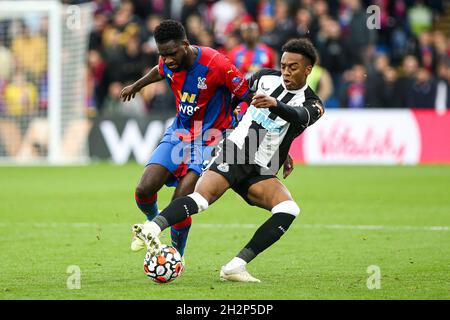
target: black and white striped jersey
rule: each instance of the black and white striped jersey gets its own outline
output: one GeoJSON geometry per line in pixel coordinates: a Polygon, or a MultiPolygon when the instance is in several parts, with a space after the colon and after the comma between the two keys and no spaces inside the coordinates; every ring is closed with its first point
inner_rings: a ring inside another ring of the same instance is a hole
{"type": "Polygon", "coordinates": [[[238,126],[230,133],[227,139],[235,144],[239,150],[238,152],[245,155],[245,163],[258,165],[276,173],[284,162],[286,158],[293,140],[322,116],[324,110],[321,101],[307,84],[299,90],[286,90],[280,71],[269,69],[262,69],[254,74],[249,80],[249,85],[252,92],[264,93],[277,99],[278,103],[276,108],[256,108],[250,105],[238,126]]]}

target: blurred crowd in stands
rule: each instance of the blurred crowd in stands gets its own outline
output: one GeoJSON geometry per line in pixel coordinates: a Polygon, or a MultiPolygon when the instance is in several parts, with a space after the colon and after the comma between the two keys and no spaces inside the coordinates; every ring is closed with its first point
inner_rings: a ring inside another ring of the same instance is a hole
{"type": "Polygon", "coordinates": [[[46,37],[48,24],[46,19],[17,20],[12,21],[6,20],[0,20],[0,114],[4,113],[13,116],[20,116],[26,114],[32,114],[40,110],[46,111],[48,105],[47,98],[47,39],[46,37]]]}
{"type": "MultiPolygon", "coordinates": [[[[227,55],[247,76],[263,67],[278,68],[282,45],[290,38],[308,37],[315,45],[321,58],[308,79],[309,84],[318,94],[329,108],[450,108],[450,44],[449,31],[439,27],[439,22],[450,19],[450,8],[445,8],[443,0],[259,0],[168,0],[61,0],[67,4],[94,3],[93,26],[89,36],[88,65],[88,103],[90,110],[97,114],[114,114],[143,115],[154,112],[174,112],[175,100],[165,81],[148,86],[131,102],[123,103],[119,97],[122,87],[138,79],[158,62],[158,54],[153,35],[154,30],[161,20],[169,18],[181,21],[185,26],[190,44],[213,47],[227,55]],[[367,23],[373,11],[366,13],[369,5],[378,5],[380,29],[370,29],[367,23]]],[[[17,35],[10,42],[0,33],[0,88],[4,100],[0,110],[7,108],[14,113],[16,103],[46,108],[45,59],[43,64],[35,63],[38,55],[46,55],[45,32],[30,33],[31,27],[24,23],[15,27],[17,35]],[[21,61],[25,73],[6,70],[14,64],[3,63],[12,57],[21,61]]]]}

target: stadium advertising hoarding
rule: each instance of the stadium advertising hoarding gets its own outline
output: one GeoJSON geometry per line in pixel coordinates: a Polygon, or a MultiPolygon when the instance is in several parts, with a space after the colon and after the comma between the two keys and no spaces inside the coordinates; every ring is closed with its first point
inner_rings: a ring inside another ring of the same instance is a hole
{"type": "Polygon", "coordinates": [[[321,120],[296,140],[291,148],[291,153],[295,161],[311,164],[388,164],[392,165],[403,164],[411,165],[422,163],[450,163],[450,113],[440,115],[431,110],[364,110],[360,111],[344,110],[328,110],[321,120]]]}
{"type": "Polygon", "coordinates": [[[306,163],[331,164],[415,164],[419,162],[421,149],[420,142],[420,130],[413,114],[408,111],[355,111],[348,110],[336,112],[329,112],[316,124],[315,128],[306,132],[302,144],[296,144],[294,148],[303,150],[303,158],[306,163]]]}
{"type": "Polygon", "coordinates": [[[145,164],[149,158],[150,154],[156,147],[163,135],[165,130],[173,121],[173,117],[167,116],[132,118],[117,115],[110,117],[97,117],[93,123],[92,129],[89,135],[89,147],[91,160],[110,160],[117,164],[123,164],[130,160],[134,160],[141,164],[145,164]]]}
{"type": "MultiPolygon", "coordinates": [[[[323,118],[306,131],[294,141],[290,152],[295,162],[310,164],[361,164],[412,165],[422,163],[450,163],[450,114],[439,115],[431,110],[327,110],[323,118]]],[[[96,118],[89,137],[89,146],[91,158],[111,160],[120,165],[132,159],[144,165],[152,152],[163,135],[165,129],[172,121],[172,117],[164,116],[133,119],[120,116],[108,118],[96,118]]]]}

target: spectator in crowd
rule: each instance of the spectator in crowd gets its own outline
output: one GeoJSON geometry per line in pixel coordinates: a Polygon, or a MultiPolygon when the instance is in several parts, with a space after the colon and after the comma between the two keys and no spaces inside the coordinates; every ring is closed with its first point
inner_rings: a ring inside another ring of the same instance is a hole
{"type": "MultiPolygon", "coordinates": [[[[175,2],[180,1],[178,0],[174,1],[160,0],[140,0],[149,3],[145,6],[149,6],[150,8],[151,13],[154,14],[165,17],[169,17],[171,13],[171,8],[175,2]]],[[[137,0],[132,0],[135,1],[137,0]]]]}
{"type": "Polygon", "coordinates": [[[277,59],[274,50],[259,41],[259,33],[258,26],[255,22],[243,23],[240,29],[242,39],[244,43],[235,47],[228,55],[233,64],[243,73],[248,77],[262,68],[275,68],[277,59]]]}
{"type": "Polygon", "coordinates": [[[443,32],[439,30],[436,30],[433,34],[433,39],[432,39],[434,51],[434,58],[435,58],[437,63],[438,63],[442,60],[446,60],[450,55],[450,42],[449,40],[443,32]]]}
{"type": "Polygon", "coordinates": [[[226,26],[225,33],[226,37],[230,36],[232,34],[239,34],[240,26],[243,24],[253,21],[250,15],[246,12],[244,4],[240,1],[238,4],[238,14],[236,18],[226,26]]]}
{"type": "Polygon", "coordinates": [[[436,83],[432,77],[430,71],[427,69],[422,67],[416,72],[415,77],[412,84],[409,88],[406,98],[406,108],[434,108],[435,104],[437,89],[436,83]]]}
{"type": "Polygon", "coordinates": [[[204,30],[204,28],[201,16],[198,14],[194,14],[187,17],[186,26],[186,31],[188,39],[191,43],[198,43],[199,41],[198,39],[200,35],[204,30]]]}
{"type": "Polygon", "coordinates": [[[22,20],[17,25],[17,34],[13,35],[13,40],[11,45],[11,49],[18,68],[24,70],[27,74],[30,77],[35,81],[41,78],[47,67],[47,42],[43,35],[39,33],[33,34],[32,35],[28,27],[22,20]]]}
{"type": "Polygon", "coordinates": [[[108,27],[108,31],[105,31],[104,42],[104,55],[105,67],[101,83],[98,89],[98,107],[100,111],[104,103],[103,103],[105,98],[108,94],[110,84],[114,82],[120,82],[120,75],[116,70],[120,70],[122,61],[124,47],[120,43],[120,33],[118,29],[114,27],[108,27]]]}
{"type": "Polygon", "coordinates": [[[11,83],[7,84],[4,91],[6,110],[6,114],[14,116],[29,115],[35,113],[38,109],[38,91],[37,86],[26,80],[26,75],[19,71],[15,71],[11,83]]]}
{"type": "MultiPolygon", "coordinates": [[[[348,69],[351,65],[352,60],[350,58],[350,50],[348,46],[341,36],[341,29],[337,21],[324,17],[322,21],[322,27],[318,36],[322,38],[318,41],[322,42],[318,47],[319,54],[322,66],[329,71],[333,81],[333,86],[335,89],[332,99],[337,100],[338,98],[338,93],[341,87],[341,81],[344,71],[348,69]]],[[[332,106],[334,106],[334,102],[332,102],[332,106]]]]}
{"type": "Polygon", "coordinates": [[[421,33],[418,37],[418,51],[416,55],[419,59],[419,63],[426,69],[430,72],[434,72],[436,65],[436,60],[435,49],[432,42],[433,38],[431,32],[426,31],[421,33]]]}
{"type": "Polygon", "coordinates": [[[176,103],[175,98],[173,94],[168,87],[167,83],[164,81],[154,83],[154,85],[145,87],[141,92],[142,97],[145,103],[147,110],[152,113],[156,112],[165,113],[169,112],[173,113],[173,107],[176,103]]]}
{"type": "Polygon", "coordinates": [[[141,74],[146,62],[143,54],[140,48],[140,41],[137,35],[129,39],[123,52],[123,57],[120,58],[120,69],[115,71],[119,73],[119,79],[122,84],[131,83],[136,79],[142,76],[141,74]]]}
{"type": "Polygon", "coordinates": [[[306,9],[311,12],[313,12],[314,0],[298,0],[298,6],[306,9]]]}
{"type": "Polygon", "coordinates": [[[437,67],[437,80],[436,101],[435,103],[436,109],[439,113],[443,113],[450,108],[450,57],[447,57],[440,60],[437,67]]]}
{"type": "Polygon", "coordinates": [[[198,0],[183,0],[183,5],[181,13],[181,17],[180,21],[184,26],[188,26],[188,19],[191,17],[198,17],[201,24],[201,13],[199,8],[199,4],[200,5],[198,0]]]}
{"type": "Polygon", "coordinates": [[[137,16],[133,12],[133,7],[132,3],[128,0],[129,1],[124,1],[122,5],[113,16],[113,28],[119,31],[119,43],[124,46],[125,46],[129,39],[139,33],[142,26],[141,22],[137,16]]]}
{"type": "Polygon", "coordinates": [[[278,34],[277,35],[276,22],[274,16],[269,12],[264,12],[258,16],[258,23],[260,27],[261,35],[259,40],[272,48],[272,49],[277,50],[280,44],[278,34]]]}
{"type": "MultiPolygon", "coordinates": [[[[111,0],[95,0],[93,1],[94,7],[94,13],[101,13],[105,15],[111,15],[113,12],[113,5],[111,0]]],[[[86,2],[88,1],[84,1],[82,2],[86,2]]]]}
{"type": "MultiPolygon", "coordinates": [[[[437,16],[441,15],[444,11],[444,1],[446,0],[427,0],[426,3],[426,5],[430,7],[437,16]]],[[[448,5],[448,2],[447,3],[448,5]]]]}
{"type": "Polygon", "coordinates": [[[146,107],[143,98],[139,95],[134,99],[130,102],[124,103],[120,97],[122,86],[121,82],[114,82],[110,84],[108,90],[108,94],[104,101],[104,105],[102,107],[102,115],[108,115],[119,114],[127,116],[140,117],[146,114],[146,107]]]}
{"type": "Polygon", "coordinates": [[[373,60],[373,63],[369,63],[367,75],[367,86],[366,103],[367,107],[375,108],[388,107],[392,107],[384,104],[384,100],[382,94],[385,90],[385,78],[387,70],[390,66],[390,62],[388,57],[385,53],[381,52],[376,54],[373,60]]]}
{"type": "Polygon", "coordinates": [[[424,5],[423,0],[416,0],[414,5],[408,9],[407,13],[408,21],[410,28],[412,32],[415,36],[419,36],[423,32],[428,31],[432,28],[433,17],[432,10],[428,7],[424,5]]]}
{"type": "Polygon", "coordinates": [[[366,68],[361,64],[355,64],[351,70],[347,71],[344,77],[345,82],[342,88],[341,97],[341,106],[347,107],[353,109],[360,109],[366,107],[367,100],[366,97],[367,93],[366,74],[366,68]]]}
{"type": "MultiPolygon", "coordinates": [[[[155,12],[153,6],[152,7],[153,0],[132,0],[132,1],[134,8],[134,13],[138,16],[141,21],[145,21],[150,15],[155,15],[155,12]]],[[[160,6],[159,2],[155,5],[160,7],[160,6]]]]}
{"type": "Polygon", "coordinates": [[[89,42],[88,44],[89,50],[95,50],[99,52],[102,52],[103,46],[103,37],[106,26],[107,28],[108,22],[108,18],[106,14],[102,12],[97,12],[94,16],[93,20],[94,20],[93,28],[90,33],[89,36],[89,42]]]}
{"type": "Polygon", "coordinates": [[[275,29],[278,35],[278,41],[277,46],[275,49],[278,55],[281,56],[282,52],[281,48],[290,38],[294,38],[296,36],[295,27],[295,22],[293,18],[289,13],[289,9],[288,2],[284,0],[275,0],[274,15],[276,23],[275,29]]]}
{"type": "Polygon", "coordinates": [[[251,20],[255,21],[257,20],[258,12],[258,8],[260,1],[258,0],[243,0],[245,6],[245,10],[247,11],[251,18],[251,20]]]}
{"type": "Polygon", "coordinates": [[[326,106],[329,99],[333,92],[333,82],[330,73],[324,68],[320,64],[320,58],[319,58],[307,79],[307,83],[311,88],[319,97],[326,106]]]}
{"type": "Polygon", "coordinates": [[[10,77],[13,65],[13,56],[10,50],[4,45],[2,37],[0,37],[0,67],[1,65],[0,72],[0,82],[5,82],[10,79],[10,77]]]}
{"type": "Polygon", "coordinates": [[[7,80],[3,78],[0,78],[0,115],[6,113],[6,109],[5,94],[5,89],[7,84],[7,80]]]}
{"type": "MultiPolygon", "coordinates": [[[[214,39],[214,35],[212,31],[207,30],[203,29],[198,35],[198,45],[202,46],[213,47],[214,47],[215,43],[214,39]]],[[[235,47],[239,42],[239,41],[236,35],[232,34],[230,34],[227,38],[223,46],[224,47],[218,48],[218,51],[226,55],[228,51],[235,47]]]]}
{"type": "Polygon", "coordinates": [[[370,29],[366,27],[367,17],[366,12],[363,8],[360,0],[345,0],[343,1],[348,7],[350,17],[347,28],[344,31],[344,39],[352,49],[351,52],[351,59],[359,63],[367,63],[367,60],[373,52],[376,36],[375,30],[370,29]]]}
{"type": "Polygon", "coordinates": [[[297,10],[295,19],[296,23],[296,36],[299,37],[310,37],[314,39],[314,35],[316,34],[311,32],[312,18],[310,11],[305,8],[301,8],[297,10]]]}
{"type": "Polygon", "coordinates": [[[379,97],[379,101],[378,99],[379,104],[378,104],[373,107],[380,108],[401,108],[401,98],[398,93],[399,91],[398,72],[392,66],[387,66],[383,73],[383,83],[382,81],[383,86],[379,92],[378,91],[379,97]]]}
{"type": "MultiPolygon", "coordinates": [[[[307,10],[310,14],[311,21],[309,25],[309,37],[314,41],[316,38],[320,28],[320,20],[325,17],[329,17],[330,15],[329,5],[327,1],[323,0],[318,0],[313,2],[312,11],[307,10]]],[[[303,8],[297,9],[297,25],[302,22],[298,18],[298,14],[303,8]]]]}
{"type": "Polygon", "coordinates": [[[389,11],[389,6],[390,0],[374,0],[373,3],[374,5],[378,6],[379,12],[379,18],[380,28],[384,31],[382,32],[378,32],[377,35],[377,40],[378,44],[383,46],[384,48],[388,45],[392,30],[392,22],[389,21],[390,14],[389,11]]]}
{"type": "Polygon", "coordinates": [[[88,53],[88,59],[87,80],[88,104],[89,112],[96,114],[96,106],[102,105],[104,96],[102,97],[100,92],[105,68],[105,63],[101,56],[100,52],[96,50],[90,50],[88,53]]]}
{"type": "Polygon", "coordinates": [[[415,74],[418,72],[419,66],[418,59],[413,55],[407,55],[403,60],[398,80],[397,79],[398,85],[398,94],[400,101],[400,108],[407,108],[407,97],[409,90],[413,83],[415,74]]]}
{"type": "Polygon", "coordinates": [[[141,34],[142,44],[142,51],[144,55],[147,65],[155,65],[158,60],[158,53],[156,43],[154,36],[154,32],[155,28],[159,25],[162,20],[160,16],[156,15],[151,15],[146,18],[145,29],[144,27],[141,34]]]}
{"type": "Polygon", "coordinates": [[[276,0],[275,2],[267,1],[262,3],[259,16],[258,17],[258,21],[261,31],[261,41],[265,43],[276,51],[277,55],[281,57],[281,47],[289,39],[297,36],[295,24],[293,19],[289,13],[289,7],[286,1],[276,0]]]}
{"type": "Polygon", "coordinates": [[[224,44],[226,37],[226,32],[228,25],[232,23],[242,12],[242,8],[239,0],[219,0],[213,5],[212,10],[212,16],[214,23],[213,29],[216,41],[219,44],[224,44]]]}

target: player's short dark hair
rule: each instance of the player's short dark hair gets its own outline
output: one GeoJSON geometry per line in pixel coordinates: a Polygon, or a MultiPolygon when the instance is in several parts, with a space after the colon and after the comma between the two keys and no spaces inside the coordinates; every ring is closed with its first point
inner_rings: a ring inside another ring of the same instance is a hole
{"type": "Polygon", "coordinates": [[[307,58],[310,62],[313,67],[318,58],[318,56],[317,52],[314,46],[309,40],[305,38],[300,38],[302,39],[292,39],[285,43],[282,48],[282,52],[298,53],[307,58]]]}
{"type": "Polygon", "coordinates": [[[183,26],[180,22],[173,20],[163,20],[155,29],[154,33],[155,41],[158,43],[164,43],[172,40],[177,41],[185,40],[187,38],[185,30],[183,26]]]}

